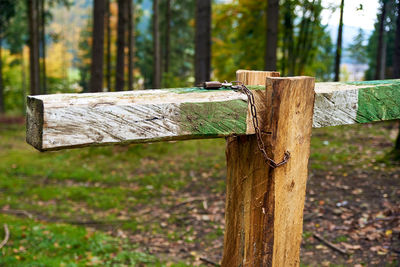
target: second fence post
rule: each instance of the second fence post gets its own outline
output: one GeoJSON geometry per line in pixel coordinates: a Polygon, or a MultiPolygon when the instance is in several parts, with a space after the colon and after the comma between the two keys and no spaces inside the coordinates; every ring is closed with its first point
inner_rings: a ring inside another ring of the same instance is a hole
{"type": "MultiPolygon", "coordinates": [[[[303,212],[310,151],[310,143],[314,98],[314,78],[308,77],[295,77],[287,78],[271,77],[276,73],[266,72],[237,71],[237,79],[248,85],[255,85],[266,84],[266,91],[255,93],[256,104],[259,121],[268,156],[277,162],[282,160],[286,151],[290,152],[290,158],[287,164],[274,169],[268,166],[258,148],[256,135],[239,136],[227,138],[226,156],[227,160],[227,187],[226,198],[224,252],[222,266],[298,266],[302,230],[303,212]]],[[[248,113],[248,125],[251,120],[248,113]]]]}

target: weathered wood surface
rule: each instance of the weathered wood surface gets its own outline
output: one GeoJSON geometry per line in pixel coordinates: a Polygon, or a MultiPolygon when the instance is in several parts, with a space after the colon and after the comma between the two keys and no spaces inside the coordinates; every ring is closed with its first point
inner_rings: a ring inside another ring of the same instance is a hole
{"type": "MultiPolygon", "coordinates": [[[[66,94],[35,96],[28,96],[27,121],[27,141],[36,148],[43,151],[74,147],[120,143],[136,143],[153,141],[204,138],[225,137],[233,134],[240,135],[254,133],[247,110],[247,99],[243,94],[229,90],[204,90],[200,88],[182,88],[178,89],[150,90],[109,93],[81,94],[66,94]]],[[[321,127],[396,119],[400,119],[400,80],[380,81],[349,83],[317,83],[315,88],[316,96],[313,123],[313,127],[321,127]]],[[[265,86],[251,86],[252,90],[264,92],[265,86]]],[[[246,83],[253,82],[249,79],[246,83]]]]}
{"type": "MultiPolygon", "coordinates": [[[[265,162],[258,148],[255,135],[231,137],[227,138],[227,181],[225,219],[224,253],[222,266],[299,266],[299,255],[302,232],[302,224],[308,161],[310,150],[310,143],[314,97],[314,79],[309,77],[296,77],[292,78],[268,78],[265,99],[259,98],[257,105],[263,111],[258,114],[262,130],[272,132],[272,135],[265,135],[264,140],[270,157],[278,162],[282,160],[285,150],[291,151],[291,158],[287,164],[275,169],[270,168],[265,162]]],[[[239,74],[238,80],[245,80],[239,74]]],[[[253,76],[250,72],[245,76],[253,76]]]]}

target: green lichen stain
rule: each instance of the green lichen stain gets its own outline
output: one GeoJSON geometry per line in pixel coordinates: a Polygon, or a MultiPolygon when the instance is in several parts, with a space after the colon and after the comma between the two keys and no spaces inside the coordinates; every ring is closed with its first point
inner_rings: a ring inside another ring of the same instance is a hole
{"type": "Polygon", "coordinates": [[[252,86],[247,85],[246,87],[250,89],[251,90],[265,90],[265,86],[256,85],[252,85],[252,86]]]}
{"type": "Polygon", "coordinates": [[[181,130],[183,133],[204,136],[217,136],[233,134],[244,134],[246,130],[247,102],[240,100],[231,100],[233,101],[219,102],[197,103],[185,103],[180,105],[181,113],[181,130]]]}
{"type": "Polygon", "coordinates": [[[398,79],[394,80],[381,80],[367,81],[363,81],[347,82],[344,84],[355,85],[361,85],[359,86],[366,85],[390,85],[388,84],[398,85],[400,84],[400,80],[398,79]]]}
{"type": "Polygon", "coordinates": [[[203,88],[199,87],[192,87],[188,88],[180,88],[166,89],[174,93],[182,94],[189,93],[195,93],[208,92],[212,90],[207,90],[203,88]]]}
{"type": "Polygon", "coordinates": [[[362,85],[372,84],[375,82],[381,86],[359,89],[358,100],[358,105],[357,116],[356,120],[361,123],[366,123],[376,121],[400,119],[400,80],[388,80],[386,81],[379,81],[363,82],[362,85]]]}
{"type": "MultiPolygon", "coordinates": [[[[181,94],[190,93],[201,93],[217,91],[228,91],[233,89],[225,87],[219,89],[215,89],[209,90],[211,89],[205,89],[201,87],[192,87],[188,88],[181,88],[165,89],[175,93],[181,94]]],[[[264,89],[265,91],[265,86],[246,86],[251,90],[259,90],[264,89]]]]}

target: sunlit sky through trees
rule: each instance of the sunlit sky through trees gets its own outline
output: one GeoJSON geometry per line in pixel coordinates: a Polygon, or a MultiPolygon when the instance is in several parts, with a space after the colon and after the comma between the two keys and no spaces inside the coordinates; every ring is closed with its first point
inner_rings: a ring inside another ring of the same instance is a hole
{"type": "MultiPolygon", "coordinates": [[[[376,21],[376,15],[379,8],[379,0],[345,0],[344,18],[344,24],[347,26],[351,26],[368,30],[374,30],[374,24],[376,21]]],[[[331,10],[325,9],[322,16],[323,18],[322,22],[325,24],[338,25],[340,14],[339,8],[337,8],[333,14],[331,10]]],[[[340,0],[321,0],[325,7],[331,6],[336,7],[340,5],[340,0]]]]}
{"type": "MultiPolygon", "coordinates": [[[[377,11],[379,7],[379,0],[345,0],[344,23],[345,25],[360,28],[367,30],[373,30],[376,17],[377,11]],[[362,10],[360,10],[360,5],[362,5],[362,10]]],[[[326,9],[323,12],[323,23],[331,25],[338,25],[339,20],[340,12],[339,8],[337,8],[332,15],[332,10],[326,9]]],[[[322,0],[324,7],[334,7],[339,7],[341,0],[322,0]]],[[[219,2],[232,2],[232,0],[219,0],[219,2]]]]}

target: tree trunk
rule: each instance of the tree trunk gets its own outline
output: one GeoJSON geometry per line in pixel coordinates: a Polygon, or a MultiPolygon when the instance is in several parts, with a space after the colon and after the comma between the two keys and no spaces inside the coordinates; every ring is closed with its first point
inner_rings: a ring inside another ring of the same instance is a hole
{"type": "Polygon", "coordinates": [[[283,76],[289,75],[293,75],[290,62],[293,57],[294,47],[294,42],[293,38],[294,32],[294,25],[293,18],[294,16],[292,10],[292,5],[291,0],[286,0],[283,5],[284,9],[284,13],[283,14],[284,18],[283,37],[283,51],[281,61],[281,71],[283,76]]]}
{"type": "Polygon", "coordinates": [[[397,79],[400,78],[400,3],[399,1],[397,7],[398,11],[397,12],[396,29],[395,46],[393,56],[393,78],[397,79]]]}
{"type": "Polygon", "coordinates": [[[39,60],[39,48],[38,15],[38,0],[28,0],[28,8],[29,30],[29,39],[30,61],[30,91],[31,95],[36,95],[40,93],[39,60]]]}
{"type": "Polygon", "coordinates": [[[128,64],[128,90],[133,90],[134,88],[134,57],[135,45],[134,34],[135,26],[134,19],[135,21],[134,10],[134,4],[132,0],[128,0],[128,57],[129,59],[128,64]]]}
{"type": "Polygon", "coordinates": [[[266,71],[276,71],[277,67],[276,65],[277,59],[277,50],[278,34],[279,12],[279,0],[269,0],[266,15],[267,13],[267,20],[266,18],[267,23],[266,27],[267,27],[266,35],[265,68],[266,71]]]}
{"type": "Polygon", "coordinates": [[[40,26],[41,30],[40,33],[41,35],[40,40],[42,56],[42,63],[41,82],[42,82],[41,89],[41,93],[46,95],[47,91],[47,85],[46,80],[47,82],[46,73],[46,49],[45,28],[45,0],[40,0],[40,26]]]}
{"type": "Polygon", "coordinates": [[[197,85],[210,80],[211,66],[211,8],[211,0],[196,0],[196,8],[195,49],[195,84],[197,85]]]}
{"type": "Polygon", "coordinates": [[[335,65],[335,76],[334,81],[339,81],[340,79],[340,69],[341,61],[342,45],[343,25],[343,18],[344,4],[344,0],[341,1],[340,10],[340,18],[338,31],[337,44],[336,56],[335,65]]]}
{"type": "Polygon", "coordinates": [[[21,76],[22,82],[21,80],[22,97],[24,105],[23,106],[22,110],[22,114],[26,115],[26,74],[24,53],[24,49],[22,47],[21,56],[21,76]]]}
{"type": "Polygon", "coordinates": [[[169,72],[170,51],[170,33],[171,13],[171,0],[166,0],[166,13],[165,15],[166,19],[165,38],[165,49],[164,68],[164,72],[167,73],[169,72]]]}
{"type": "MultiPolygon", "coordinates": [[[[397,8],[398,10],[397,15],[396,26],[396,30],[395,45],[393,59],[393,67],[394,69],[393,74],[393,78],[397,79],[400,78],[400,2],[398,2],[397,8]]],[[[394,150],[400,155],[400,120],[399,123],[399,132],[396,141],[394,150]]]]}
{"type": "Polygon", "coordinates": [[[400,156],[400,119],[399,121],[399,128],[398,126],[399,130],[398,134],[395,144],[395,148],[394,148],[400,156]]]}
{"type": "Polygon", "coordinates": [[[160,41],[159,20],[159,1],[157,0],[153,0],[153,47],[154,53],[153,68],[153,88],[158,89],[156,88],[160,88],[161,84],[161,56],[160,41]]]}
{"type": "Polygon", "coordinates": [[[111,18],[110,9],[110,0],[106,0],[106,36],[107,40],[106,47],[106,82],[107,90],[111,92],[111,35],[110,16],[111,18]]]}
{"type": "Polygon", "coordinates": [[[375,79],[378,80],[384,79],[385,59],[384,60],[386,46],[385,41],[385,31],[384,27],[385,25],[387,1],[385,0],[383,2],[381,14],[379,22],[378,43],[376,62],[376,68],[375,79]]]}
{"type": "Polygon", "coordinates": [[[127,0],[118,0],[118,15],[117,38],[117,52],[116,75],[116,83],[115,87],[116,91],[124,91],[124,76],[125,58],[124,54],[125,44],[125,38],[127,19],[126,14],[127,16],[127,0]]]}
{"type": "Polygon", "coordinates": [[[93,10],[93,23],[92,44],[91,67],[91,74],[90,85],[89,92],[103,92],[103,70],[104,48],[104,27],[105,5],[105,0],[95,0],[93,10]]]}
{"type": "MultiPolygon", "coordinates": [[[[2,68],[2,41],[1,28],[0,29],[0,114],[3,114],[5,112],[4,101],[3,79],[2,68]]],[[[0,26],[1,27],[1,24],[0,26]]]]}

